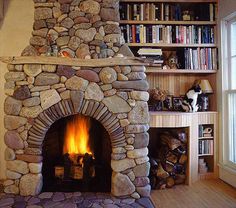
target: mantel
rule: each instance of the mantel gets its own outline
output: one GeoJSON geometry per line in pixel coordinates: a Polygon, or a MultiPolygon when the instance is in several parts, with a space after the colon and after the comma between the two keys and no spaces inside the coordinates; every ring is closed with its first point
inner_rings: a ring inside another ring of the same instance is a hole
{"type": "Polygon", "coordinates": [[[17,64],[41,64],[62,65],[77,66],[98,67],[114,66],[117,65],[124,66],[128,65],[135,66],[146,66],[150,65],[150,63],[146,63],[144,59],[139,58],[135,57],[119,57],[113,58],[93,59],[81,59],[75,58],[61,57],[41,56],[22,56],[16,57],[18,56],[14,56],[12,57],[0,57],[0,61],[4,62],[4,63],[16,65],[17,64]]]}

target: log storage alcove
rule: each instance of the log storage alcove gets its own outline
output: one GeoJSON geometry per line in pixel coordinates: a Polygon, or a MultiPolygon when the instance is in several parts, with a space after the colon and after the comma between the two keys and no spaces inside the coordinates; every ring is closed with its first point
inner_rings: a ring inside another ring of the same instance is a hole
{"type": "Polygon", "coordinates": [[[35,57],[1,57],[0,60],[8,64],[8,71],[5,75],[5,92],[7,96],[4,106],[5,110],[4,124],[7,131],[5,135],[7,168],[6,173],[8,180],[18,181],[20,182],[5,186],[4,192],[25,195],[35,195],[40,193],[43,184],[42,175],[42,146],[46,132],[54,122],[64,117],[72,115],[79,114],[91,117],[95,119],[101,123],[108,133],[110,138],[112,148],[111,163],[112,172],[111,193],[115,196],[131,196],[135,198],[142,196],[149,196],[150,192],[150,188],[148,176],[150,167],[147,148],[149,137],[147,131],[149,127],[149,117],[147,101],[149,97],[144,65],[143,61],[135,58],[115,58],[82,60],[74,58],[50,57],[39,56],[35,57]]]}

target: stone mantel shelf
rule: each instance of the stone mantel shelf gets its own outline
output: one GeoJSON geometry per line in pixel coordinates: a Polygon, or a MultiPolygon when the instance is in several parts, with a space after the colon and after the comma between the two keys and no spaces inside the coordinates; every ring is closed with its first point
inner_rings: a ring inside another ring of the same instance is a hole
{"type": "Polygon", "coordinates": [[[61,65],[76,66],[97,67],[115,66],[117,65],[124,66],[128,65],[133,66],[146,66],[150,65],[150,63],[146,63],[144,59],[142,59],[135,57],[123,57],[96,59],[80,59],[76,58],[60,57],[37,56],[22,56],[16,57],[18,56],[13,56],[11,57],[0,57],[0,61],[4,63],[16,65],[17,64],[42,64],[61,65]]]}

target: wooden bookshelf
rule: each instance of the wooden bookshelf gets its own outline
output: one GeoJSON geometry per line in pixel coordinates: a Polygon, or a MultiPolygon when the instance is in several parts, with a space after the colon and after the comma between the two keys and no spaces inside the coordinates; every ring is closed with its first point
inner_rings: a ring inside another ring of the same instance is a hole
{"type": "Polygon", "coordinates": [[[216,46],[216,44],[184,44],[172,43],[168,44],[164,43],[127,43],[128,46],[133,47],[153,47],[170,48],[199,48],[197,47],[206,48],[212,48],[210,47],[215,48],[216,46]]]}
{"type": "Polygon", "coordinates": [[[192,70],[186,69],[172,69],[168,70],[160,69],[155,69],[155,66],[149,66],[147,67],[146,68],[146,73],[151,73],[168,74],[213,74],[217,73],[217,70],[202,70],[190,69],[192,70]]]}
{"type": "Polygon", "coordinates": [[[216,21],[159,21],[157,20],[153,21],[143,20],[144,21],[138,20],[120,20],[120,24],[137,24],[150,25],[148,24],[155,25],[216,25],[216,21]]]}
{"type": "Polygon", "coordinates": [[[162,65],[156,66],[146,66],[147,80],[151,89],[158,88],[169,92],[170,97],[182,97],[192,86],[196,80],[207,79],[210,83],[214,92],[209,95],[209,112],[204,112],[190,113],[161,111],[155,112],[150,112],[150,127],[155,128],[174,128],[185,127],[189,128],[189,132],[188,185],[199,179],[213,178],[217,176],[216,156],[217,154],[217,107],[216,98],[217,84],[216,77],[218,69],[217,56],[217,0],[124,0],[119,1],[124,4],[122,8],[126,8],[128,10],[123,10],[122,19],[120,23],[127,44],[136,56],[139,48],[158,48],[162,49],[164,65],[168,63],[168,58],[170,54],[175,54],[181,62],[180,69],[161,69],[162,65]],[[205,154],[199,154],[199,141],[210,140],[214,142],[213,153],[205,154]],[[200,137],[198,130],[199,125],[207,125],[213,125],[214,133],[212,137],[200,137]],[[208,171],[203,174],[199,174],[198,166],[199,158],[204,158],[209,167],[208,171]],[[189,6],[193,13],[189,21],[183,18],[182,13],[189,6]],[[209,15],[201,11],[206,6],[209,15]],[[177,9],[176,4],[181,7],[181,12],[177,9]],[[169,7],[167,16],[165,6],[169,7]],[[192,64],[196,60],[198,64],[192,64]],[[212,61],[210,65],[208,61],[212,61]],[[202,62],[207,63],[202,65],[202,62]],[[141,6],[136,5],[141,4],[141,6]]]}
{"type": "MultiPolygon", "coordinates": [[[[179,3],[186,3],[186,0],[149,0],[145,2],[156,3],[172,3],[170,2],[179,3]]],[[[217,0],[187,0],[187,3],[216,3],[219,1],[217,0]]],[[[146,1],[144,0],[120,0],[120,2],[135,3],[142,3],[146,1]]]]}

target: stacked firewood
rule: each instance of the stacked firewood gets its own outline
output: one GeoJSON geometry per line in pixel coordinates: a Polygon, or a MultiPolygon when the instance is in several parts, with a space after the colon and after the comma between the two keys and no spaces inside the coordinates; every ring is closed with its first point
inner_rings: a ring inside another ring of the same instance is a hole
{"type": "Polygon", "coordinates": [[[177,184],[181,184],[185,183],[186,176],[187,156],[187,133],[182,130],[175,129],[173,130],[166,130],[160,133],[159,137],[160,141],[160,146],[159,144],[157,148],[158,154],[157,158],[150,157],[150,162],[151,166],[150,171],[150,181],[152,189],[161,189],[170,188],[177,184]]]}

